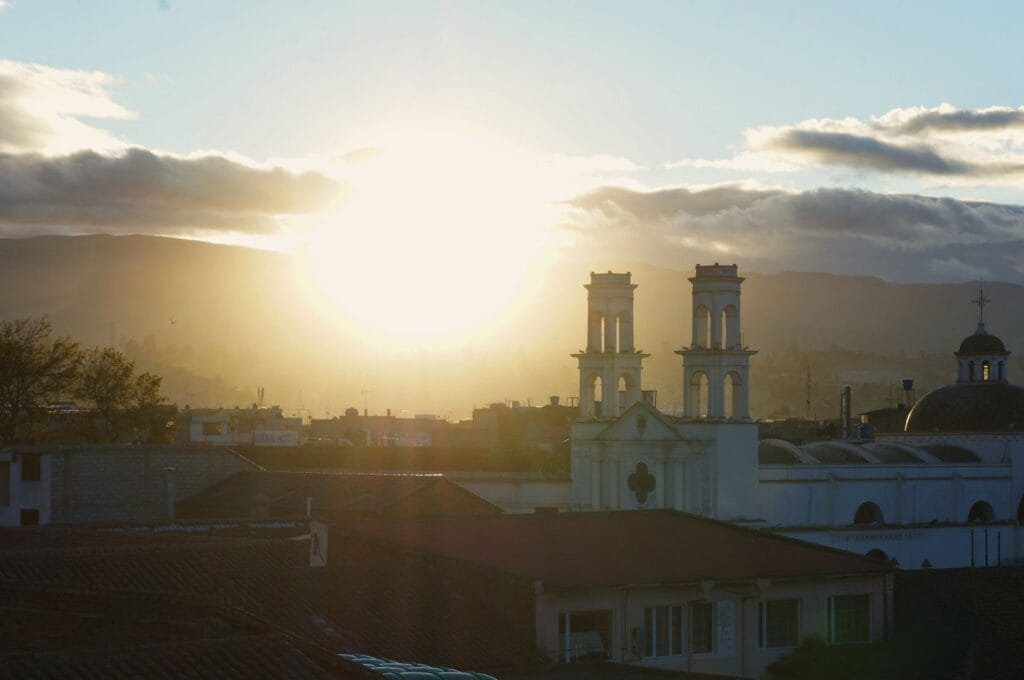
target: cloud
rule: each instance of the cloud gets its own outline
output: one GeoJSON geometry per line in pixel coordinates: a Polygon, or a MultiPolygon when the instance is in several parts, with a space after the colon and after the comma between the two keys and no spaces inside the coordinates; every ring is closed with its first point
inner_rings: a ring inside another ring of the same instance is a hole
{"type": "Polygon", "coordinates": [[[917,136],[937,132],[959,132],[996,131],[1017,128],[1024,128],[1024,108],[994,107],[979,110],[957,109],[947,104],[932,108],[921,107],[902,109],[894,109],[872,121],[873,127],[887,134],[907,136],[917,136]]]}
{"type": "Polygon", "coordinates": [[[1024,171],[1024,108],[995,107],[975,110],[957,109],[944,103],[940,107],[894,109],[882,115],[865,119],[809,119],[790,125],[751,128],[744,132],[744,143],[732,157],[721,159],[682,159],[666,164],[670,168],[684,167],[747,170],[766,172],[790,172],[809,166],[838,166],[884,174],[901,174],[941,178],[945,181],[970,184],[1018,182],[1024,171]]]}
{"type": "Polygon", "coordinates": [[[787,152],[807,154],[820,163],[878,170],[914,172],[942,175],[959,175],[1019,172],[1024,169],[1024,164],[1011,168],[1001,164],[996,167],[989,167],[944,157],[934,149],[925,145],[901,146],[866,136],[835,132],[822,132],[810,130],[793,129],[785,131],[767,143],[767,147],[787,152]]]}
{"type": "Polygon", "coordinates": [[[173,233],[217,230],[266,234],[280,228],[276,217],[313,212],[325,208],[338,198],[344,187],[332,180],[312,172],[296,174],[278,168],[258,169],[218,156],[181,158],[133,148],[113,157],[86,150],[57,158],[35,154],[0,154],[0,224],[8,235],[45,232],[127,231],[142,233],[173,233]]]}
{"type": "Polygon", "coordinates": [[[84,149],[107,151],[123,149],[126,143],[107,131],[82,121],[82,119],[132,119],[136,115],[113,100],[108,90],[117,82],[113,76],[100,72],[53,68],[42,65],[0,60],[0,153],[35,152],[58,154],[84,149]]]}
{"type": "Polygon", "coordinates": [[[969,264],[955,257],[931,260],[931,270],[937,274],[949,279],[969,281],[974,280],[988,280],[991,276],[991,272],[986,268],[969,264]]]}
{"type": "Polygon", "coordinates": [[[964,279],[966,272],[986,272],[1019,281],[1024,270],[1024,206],[964,201],[951,198],[827,188],[801,192],[724,186],[696,190],[684,187],[642,193],[617,187],[607,187],[573,198],[561,227],[579,248],[670,264],[685,258],[717,257],[725,253],[763,270],[802,269],[848,273],[872,273],[891,279],[909,280],[964,279]]]}

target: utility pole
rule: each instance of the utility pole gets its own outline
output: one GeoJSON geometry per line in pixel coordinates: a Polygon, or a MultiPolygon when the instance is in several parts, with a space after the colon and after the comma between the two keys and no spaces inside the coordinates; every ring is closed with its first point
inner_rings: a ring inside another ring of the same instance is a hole
{"type": "Polygon", "coordinates": [[[806,372],[806,390],[805,413],[805,420],[811,420],[811,380],[810,365],[808,361],[806,372]]]}

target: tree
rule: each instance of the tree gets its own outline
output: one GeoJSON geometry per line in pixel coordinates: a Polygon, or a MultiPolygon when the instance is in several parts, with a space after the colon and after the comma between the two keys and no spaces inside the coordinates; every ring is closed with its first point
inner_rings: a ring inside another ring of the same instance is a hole
{"type": "Polygon", "coordinates": [[[133,383],[129,415],[136,432],[136,441],[143,443],[166,443],[173,436],[174,418],[177,412],[176,407],[166,405],[166,398],[160,394],[162,377],[146,372],[136,376],[133,383]]]}
{"type": "Polygon", "coordinates": [[[52,329],[48,319],[41,317],[0,321],[0,438],[5,443],[15,443],[24,432],[18,427],[27,420],[30,424],[43,408],[57,398],[70,392],[81,363],[81,352],[78,344],[65,337],[51,339],[52,329]]]}
{"type": "Polygon", "coordinates": [[[77,386],[74,393],[76,397],[86,400],[92,406],[101,426],[102,431],[101,438],[105,441],[117,441],[127,425],[127,409],[131,405],[135,390],[134,363],[126,358],[120,351],[112,347],[89,350],[84,356],[77,386]]]}

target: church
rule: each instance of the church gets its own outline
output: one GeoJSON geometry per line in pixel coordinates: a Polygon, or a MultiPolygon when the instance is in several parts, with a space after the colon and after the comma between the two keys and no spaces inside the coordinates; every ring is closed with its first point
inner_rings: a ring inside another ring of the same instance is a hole
{"type": "Polygon", "coordinates": [[[697,265],[692,284],[692,337],[681,350],[683,414],[673,416],[657,410],[653,394],[642,387],[642,364],[647,355],[635,349],[633,326],[634,284],[629,273],[592,273],[588,289],[587,345],[578,352],[580,412],[571,434],[571,481],[567,506],[574,511],[669,508],[716,518],[890,561],[906,569],[1006,565],[1024,559],[1024,537],[1018,523],[1024,520],[1024,389],[1009,383],[1008,351],[1000,339],[988,332],[982,320],[955,352],[955,383],[924,395],[909,413],[904,432],[870,439],[829,440],[798,446],[782,440],[758,440],[758,428],[749,415],[749,361],[756,352],[743,344],[741,328],[741,286],[737,265],[697,265]]]}

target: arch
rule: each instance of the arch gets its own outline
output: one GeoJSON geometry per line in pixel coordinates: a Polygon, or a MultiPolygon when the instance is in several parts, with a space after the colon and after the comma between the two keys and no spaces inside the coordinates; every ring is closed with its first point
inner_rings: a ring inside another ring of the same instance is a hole
{"type": "Polygon", "coordinates": [[[725,417],[730,418],[744,417],[743,398],[743,385],[741,376],[735,371],[729,371],[725,376],[723,380],[724,410],[725,417]]]}
{"type": "Polygon", "coordinates": [[[604,351],[605,323],[604,315],[598,310],[592,308],[589,310],[588,327],[588,342],[587,351],[600,353],[604,351]]]}
{"type": "Polygon", "coordinates": [[[968,362],[968,378],[969,382],[975,382],[975,363],[973,360],[968,362]]]}
{"type": "Polygon", "coordinates": [[[697,348],[710,348],[711,344],[711,309],[705,305],[701,304],[694,309],[694,343],[697,348]]]}
{"type": "Polygon", "coordinates": [[[623,374],[619,376],[616,387],[617,399],[619,413],[622,413],[630,404],[628,401],[630,393],[633,391],[633,377],[629,374],[623,374]]]}
{"type": "Polygon", "coordinates": [[[739,329],[739,317],[737,308],[733,304],[729,304],[722,308],[722,330],[723,348],[730,349],[738,348],[741,343],[739,329]]]}
{"type": "Polygon", "coordinates": [[[591,411],[590,415],[597,417],[602,415],[603,382],[600,374],[594,374],[589,377],[587,385],[588,387],[591,406],[591,411]]]}
{"type": "Polygon", "coordinates": [[[991,366],[989,360],[983,360],[981,364],[981,380],[988,382],[991,378],[991,366]]]}
{"type": "Polygon", "coordinates": [[[707,374],[702,371],[696,371],[692,376],[690,381],[691,399],[691,403],[693,406],[692,417],[697,418],[702,418],[708,415],[710,384],[707,374]]]}
{"type": "Polygon", "coordinates": [[[988,523],[995,520],[995,512],[991,505],[985,501],[976,501],[971,507],[968,516],[968,522],[977,523],[988,523]]]}
{"type": "Polygon", "coordinates": [[[618,352],[633,352],[633,325],[632,314],[627,310],[619,313],[616,317],[616,348],[618,352]]]}
{"type": "Polygon", "coordinates": [[[1001,383],[1006,381],[1006,369],[1005,371],[1006,362],[1002,360],[998,363],[998,379],[1001,383]]]}
{"type": "Polygon", "coordinates": [[[1017,522],[1024,522],[1024,495],[1022,495],[1021,499],[1018,506],[1017,515],[1017,522]]]}
{"type": "Polygon", "coordinates": [[[884,520],[882,512],[878,505],[873,502],[868,501],[861,504],[858,508],[854,517],[853,524],[857,525],[874,524],[883,524],[884,520]]]}
{"type": "Polygon", "coordinates": [[[886,552],[884,550],[877,548],[868,551],[865,555],[866,557],[888,563],[890,559],[886,552]]]}

